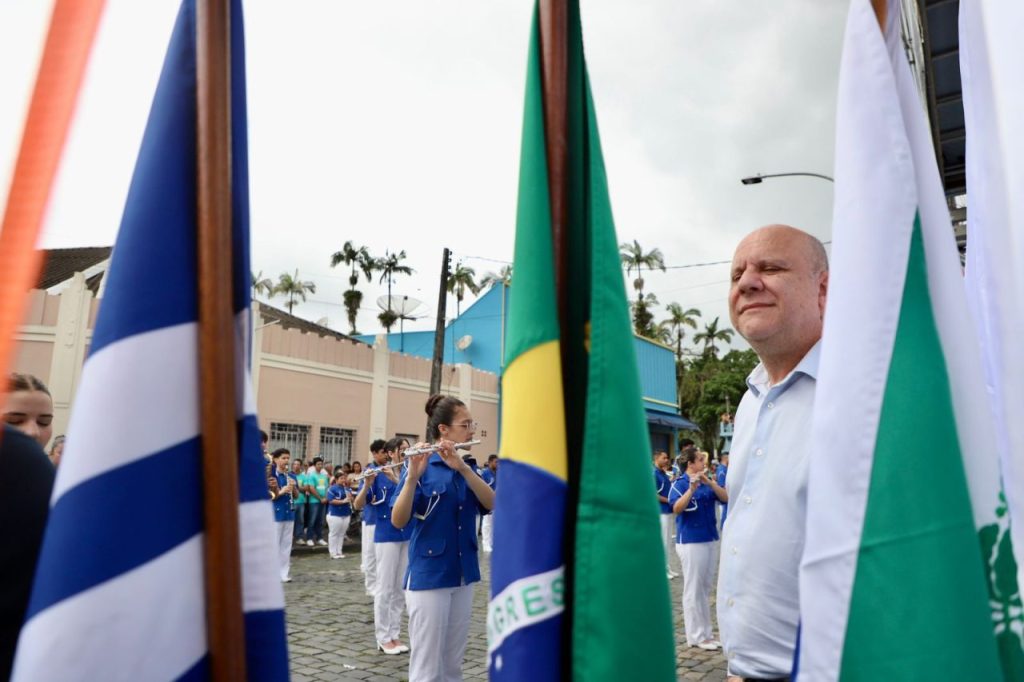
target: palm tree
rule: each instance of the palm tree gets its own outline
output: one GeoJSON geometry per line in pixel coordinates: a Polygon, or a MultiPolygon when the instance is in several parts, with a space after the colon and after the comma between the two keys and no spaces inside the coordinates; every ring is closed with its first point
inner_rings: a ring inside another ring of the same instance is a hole
{"type": "Polygon", "coordinates": [[[714,355],[718,352],[714,342],[719,341],[727,343],[731,341],[734,333],[733,329],[726,327],[718,330],[718,316],[711,322],[706,325],[704,331],[696,333],[693,338],[694,343],[704,343],[704,353],[714,355]]]}
{"type": "Polygon", "coordinates": [[[631,243],[624,243],[620,245],[620,256],[622,264],[626,269],[627,277],[631,275],[632,271],[636,269],[636,278],[632,283],[638,294],[638,302],[643,302],[643,293],[644,281],[642,277],[642,268],[647,267],[650,271],[656,268],[666,271],[662,253],[657,248],[645,253],[639,243],[635,240],[631,243]]]}
{"type": "Polygon", "coordinates": [[[273,295],[274,286],[272,280],[268,278],[264,278],[260,270],[257,274],[251,274],[252,294],[252,298],[255,299],[259,293],[263,293],[269,297],[273,295]]]}
{"type": "Polygon", "coordinates": [[[370,254],[366,246],[357,246],[350,240],[344,243],[342,250],[334,253],[331,257],[331,268],[343,263],[351,268],[349,279],[350,288],[344,292],[343,299],[352,335],[357,335],[356,320],[363,296],[362,292],[356,288],[359,278],[359,271],[362,271],[368,282],[372,280],[373,271],[375,270],[377,261],[370,254]]]}
{"type": "Polygon", "coordinates": [[[460,261],[456,266],[455,271],[448,276],[447,283],[447,292],[456,294],[457,304],[457,318],[460,314],[461,308],[461,303],[465,295],[467,289],[475,295],[480,291],[481,287],[477,285],[474,279],[475,275],[475,269],[465,266],[460,261]]]}
{"type": "Polygon", "coordinates": [[[484,289],[500,282],[507,286],[511,284],[512,278],[513,266],[510,264],[502,267],[497,274],[489,272],[482,278],[479,284],[480,289],[484,289]]]}
{"type": "Polygon", "coordinates": [[[398,315],[391,309],[391,289],[393,277],[398,274],[411,275],[414,269],[400,263],[406,258],[406,252],[403,250],[396,253],[385,252],[385,256],[374,260],[374,269],[382,273],[378,283],[387,282],[388,292],[388,308],[377,317],[388,333],[393,325],[398,319],[398,315]]]}
{"type": "Polygon", "coordinates": [[[670,343],[675,343],[677,363],[682,360],[682,343],[685,333],[682,327],[687,326],[697,330],[697,318],[701,316],[699,309],[691,308],[684,311],[678,303],[672,302],[665,307],[669,317],[661,322],[659,326],[667,330],[670,343]]]}
{"type": "Polygon", "coordinates": [[[279,277],[278,283],[274,288],[273,294],[282,294],[288,296],[289,299],[287,305],[289,314],[292,313],[294,303],[297,295],[302,301],[306,301],[306,293],[316,293],[316,286],[314,282],[310,281],[300,281],[297,269],[294,276],[287,273],[282,273],[279,277]]]}
{"type": "Polygon", "coordinates": [[[630,306],[632,310],[634,322],[634,329],[637,334],[652,339],[659,340],[659,334],[657,326],[654,323],[654,316],[650,309],[659,304],[655,294],[647,294],[643,298],[631,303],[630,306]]]}

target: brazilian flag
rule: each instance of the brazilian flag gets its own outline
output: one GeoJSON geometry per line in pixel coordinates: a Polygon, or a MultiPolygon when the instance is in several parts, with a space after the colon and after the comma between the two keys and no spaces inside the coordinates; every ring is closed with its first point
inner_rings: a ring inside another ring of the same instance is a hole
{"type": "Polygon", "coordinates": [[[488,615],[490,675],[493,680],[547,680],[676,680],[672,613],[656,504],[650,479],[650,449],[624,285],[593,104],[584,61],[578,2],[567,2],[566,161],[564,168],[564,239],[556,249],[552,228],[552,207],[545,139],[554,132],[546,131],[539,18],[535,9],[527,76],[515,253],[502,390],[501,482],[495,517],[495,547],[492,559],[492,595],[488,615]],[[561,274],[556,274],[557,253],[561,253],[561,274]]]}

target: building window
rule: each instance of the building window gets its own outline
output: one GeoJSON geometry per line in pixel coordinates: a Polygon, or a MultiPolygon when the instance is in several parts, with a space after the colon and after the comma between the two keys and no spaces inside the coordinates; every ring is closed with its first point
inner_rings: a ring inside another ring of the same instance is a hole
{"type": "Polygon", "coordinates": [[[324,458],[325,466],[331,469],[336,466],[351,462],[353,446],[356,432],[354,430],[323,426],[320,429],[320,439],[319,456],[324,458]]]}
{"type": "Polygon", "coordinates": [[[307,445],[310,433],[310,425],[305,425],[270,422],[269,445],[271,452],[279,448],[287,448],[294,459],[305,460],[307,452],[307,445]]]}

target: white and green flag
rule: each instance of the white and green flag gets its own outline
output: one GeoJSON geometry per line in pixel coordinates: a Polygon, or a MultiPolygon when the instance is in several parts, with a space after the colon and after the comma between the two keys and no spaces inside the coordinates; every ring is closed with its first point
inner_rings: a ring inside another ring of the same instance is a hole
{"type": "MultiPolygon", "coordinates": [[[[1024,23],[1024,3],[986,0],[966,0],[960,4],[960,60],[966,128],[966,175],[969,200],[968,223],[968,245],[965,280],[969,305],[981,343],[988,392],[996,422],[996,434],[1015,547],[1024,547],[1024,383],[1024,209],[1024,88],[1021,81],[1021,68],[1024,63],[1024,44],[1019,35],[1024,23]]],[[[1023,566],[1018,566],[1018,581],[1024,585],[1023,566]]]]}
{"type": "Polygon", "coordinates": [[[959,260],[922,102],[913,80],[900,36],[900,0],[852,0],[842,56],[838,104],[832,262],[812,436],[807,536],[800,577],[801,633],[798,680],[1024,680],[1020,597],[1006,505],[1001,491],[994,425],[985,390],[980,349],[970,321],[959,260]]]}

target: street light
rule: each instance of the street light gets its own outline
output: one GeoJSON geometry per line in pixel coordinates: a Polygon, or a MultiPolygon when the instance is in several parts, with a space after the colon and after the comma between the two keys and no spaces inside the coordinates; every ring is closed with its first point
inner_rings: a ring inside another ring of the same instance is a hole
{"type": "Polygon", "coordinates": [[[821,174],[808,172],[794,172],[790,173],[763,174],[742,178],[740,182],[744,185],[752,185],[762,183],[764,179],[769,178],[783,177],[802,176],[814,177],[829,181],[834,183],[834,179],[829,176],[821,174]]]}

